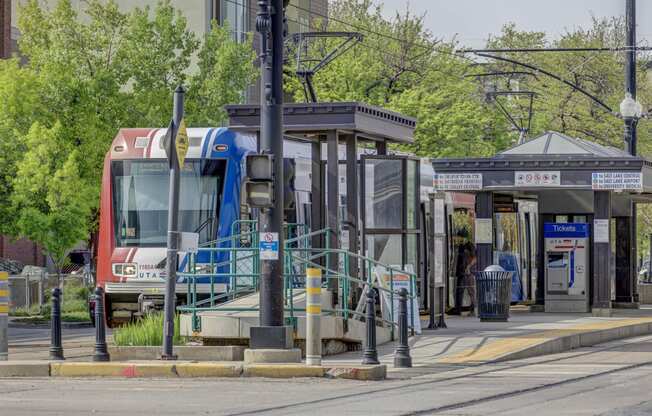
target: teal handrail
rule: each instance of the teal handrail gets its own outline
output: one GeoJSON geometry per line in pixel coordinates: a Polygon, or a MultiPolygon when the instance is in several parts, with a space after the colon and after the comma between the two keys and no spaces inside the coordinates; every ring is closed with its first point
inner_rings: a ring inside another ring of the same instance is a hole
{"type": "MultiPolygon", "coordinates": [[[[409,324],[414,334],[415,318],[414,304],[412,300],[416,295],[416,274],[399,268],[390,266],[368,257],[341,249],[330,249],[328,245],[332,231],[328,228],[311,232],[302,224],[288,224],[288,230],[296,226],[297,235],[286,239],[284,244],[285,262],[283,287],[285,292],[285,310],[291,319],[304,310],[294,306],[295,289],[301,279],[305,278],[305,268],[310,267],[321,269],[325,283],[336,278],[341,296],[338,303],[340,307],[332,309],[322,309],[327,313],[334,313],[346,319],[363,316],[349,302],[351,284],[366,285],[370,288],[386,294],[389,304],[386,312],[389,319],[379,318],[381,322],[390,325],[393,339],[396,325],[394,299],[397,294],[392,288],[397,274],[409,277],[409,297],[412,318],[409,324]],[[348,275],[350,261],[359,262],[366,277],[352,276],[348,275]],[[373,270],[383,270],[389,281],[373,281],[372,276],[373,270]],[[312,240],[317,237],[325,242],[326,248],[312,248],[312,240]],[[338,260],[334,270],[329,261],[333,255],[338,260]]],[[[259,309],[224,305],[224,301],[234,300],[239,296],[257,291],[259,282],[259,255],[257,222],[246,220],[232,226],[234,232],[244,224],[250,227],[248,232],[217,240],[209,247],[202,247],[189,258],[187,271],[180,272],[179,276],[187,279],[188,305],[177,308],[180,312],[192,312],[193,330],[198,330],[199,323],[197,313],[201,311],[219,310],[226,311],[254,311],[259,309]],[[196,257],[199,252],[210,252],[210,272],[197,273],[196,257]],[[201,278],[210,280],[210,292],[208,298],[199,299],[196,282],[201,278]],[[226,285],[226,292],[216,293],[214,281],[219,278],[227,279],[230,283],[226,285]],[[215,260],[220,257],[228,259],[219,262],[215,260]],[[249,247],[238,246],[244,241],[249,247]],[[224,247],[219,246],[227,242],[231,243],[224,247]]]]}

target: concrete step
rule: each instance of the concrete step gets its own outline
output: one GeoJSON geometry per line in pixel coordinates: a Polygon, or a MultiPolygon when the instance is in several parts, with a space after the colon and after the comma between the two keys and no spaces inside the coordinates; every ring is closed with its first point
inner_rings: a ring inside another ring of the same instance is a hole
{"type": "MultiPolygon", "coordinates": [[[[198,313],[200,321],[200,331],[192,332],[192,314],[181,314],[180,325],[181,335],[199,337],[214,343],[227,345],[231,343],[241,345],[248,342],[250,328],[259,324],[258,310],[259,293],[254,293],[220,305],[217,310],[198,313]],[[237,311],[219,310],[219,308],[233,308],[235,307],[256,309],[248,311],[237,311]]],[[[346,320],[339,316],[328,315],[324,312],[321,317],[322,340],[335,340],[353,344],[361,344],[366,337],[366,329],[364,323],[352,317],[346,320]]],[[[305,340],[306,321],[304,312],[296,311],[294,315],[297,322],[296,340],[305,340]]],[[[305,309],[305,290],[296,288],[293,292],[293,303],[295,308],[305,309]]],[[[391,328],[383,326],[377,326],[377,343],[381,344],[391,340],[391,328]]],[[[332,297],[330,291],[324,291],[322,295],[322,305],[329,305],[332,297]]]]}

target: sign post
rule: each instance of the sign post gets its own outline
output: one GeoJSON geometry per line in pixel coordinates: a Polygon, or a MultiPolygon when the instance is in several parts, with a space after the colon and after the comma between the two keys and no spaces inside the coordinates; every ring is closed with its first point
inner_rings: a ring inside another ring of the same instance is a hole
{"type": "Polygon", "coordinates": [[[176,356],[173,351],[174,323],[176,311],[176,285],[178,262],[177,255],[179,250],[180,236],[178,228],[180,175],[188,147],[188,136],[183,118],[184,108],[184,96],[185,92],[182,86],[178,86],[174,93],[173,108],[173,118],[168,135],[167,149],[170,171],[168,215],[167,253],[166,264],[166,289],[164,301],[164,324],[163,333],[162,360],[175,360],[176,356]]]}

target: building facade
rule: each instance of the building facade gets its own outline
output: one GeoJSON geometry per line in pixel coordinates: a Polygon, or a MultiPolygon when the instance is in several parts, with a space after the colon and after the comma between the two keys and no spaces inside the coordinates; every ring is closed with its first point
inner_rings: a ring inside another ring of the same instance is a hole
{"type": "Polygon", "coordinates": [[[0,59],[5,59],[10,57],[17,49],[17,43],[18,31],[11,23],[16,21],[12,17],[12,2],[15,0],[0,0],[0,59]]]}

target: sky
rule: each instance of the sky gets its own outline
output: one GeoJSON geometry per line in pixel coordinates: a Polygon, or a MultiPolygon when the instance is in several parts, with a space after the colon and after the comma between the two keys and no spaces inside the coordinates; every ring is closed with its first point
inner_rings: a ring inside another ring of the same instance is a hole
{"type": "MultiPolygon", "coordinates": [[[[625,0],[373,0],[384,5],[384,13],[388,16],[392,16],[398,11],[404,12],[408,4],[411,11],[420,14],[425,14],[425,22],[428,29],[438,38],[449,40],[455,36],[466,47],[483,47],[489,34],[498,34],[505,23],[514,22],[520,30],[543,31],[555,38],[569,30],[578,27],[589,27],[593,16],[600,17],[625,16],[625,0]]],[[[637,35],[639,44],[652,45],[652,0],[637,0],[637,35]]]]}

